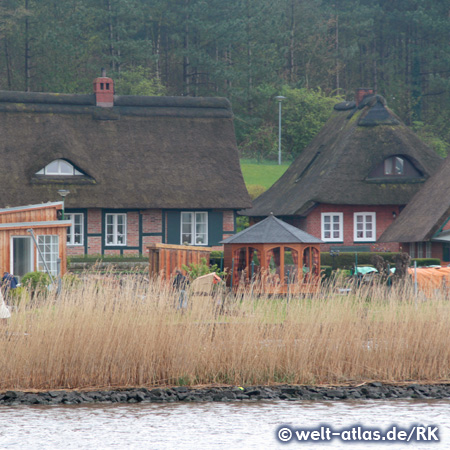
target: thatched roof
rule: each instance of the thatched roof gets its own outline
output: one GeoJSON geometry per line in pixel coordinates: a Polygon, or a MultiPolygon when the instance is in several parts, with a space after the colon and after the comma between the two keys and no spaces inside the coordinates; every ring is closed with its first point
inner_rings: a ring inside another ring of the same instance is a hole
{"type": "Polygon", "coordinates": [[[58,189],[69,189],[71,194],[66,198],[66,207],[143,208],[241,209],[251,205],[239,164],[230,103],[222,98],[147,97],[139,96],[115,96],[113,108],[97,108],[94,95],[76,95],[9,92],[0,92],[0,152],[2,163],[0,167],[0,207],[59,200],[58,189]],[[42,176],[35,173],[56,159],[65,159],[84,175],[75,178],[42,176]]]}
{"type": "Polygon", "coordinates": [[[232,236],[222,241],[221,244],[253,244],[276,243],[292,244],[303,243],[319,244],[323,242],[319,239],[271,215],[270,214],[267,218],[232,236]]]}
{"type": "Polygon", "coordinates": [[[425,184],[421,189],[413,198],[393,223],[386,230],[379,239],[380,242],[419,242],[431,240],[444,224],[450,216],[450,157],[447,157],[443,165],[425,184]]]}
{"type": "Polygon", "coordinates": [[[271,212],[279,216],[305,215],[316,203],[355,205],[404,205],[408,202],[427,178],[437,170],[443,160],[429,148],[387,108],[384,98],[378,95],[372,95],[364,99],[357,108],[353,102],[345,102],[336,106],[328,122],[308,146],[302,152],[285,173],[270,189],[253,201],[253,208],[240,212],[249,216],[266,216],[271,212]],[[369,176],[376,168],[381,166],[384,160],[395,155],[403,155],[412,165],[418,175],[413,177],[375,177],[369,176]]]}

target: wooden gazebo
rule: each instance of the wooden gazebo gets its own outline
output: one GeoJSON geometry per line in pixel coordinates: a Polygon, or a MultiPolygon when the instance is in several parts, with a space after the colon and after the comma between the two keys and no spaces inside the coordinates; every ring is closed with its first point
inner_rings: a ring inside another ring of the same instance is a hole
{"type": "Polygon", "coordinates": [[[262,221],[223,241],[224,247],[224,267],[228,268],[230,274],[228,278],[229,284],[235,288],[253,282],[261,292],[269,293],[306,292],[313,292],[317,290],[320,280],[320,248],[321,240],[271,215],[262,221]]]}

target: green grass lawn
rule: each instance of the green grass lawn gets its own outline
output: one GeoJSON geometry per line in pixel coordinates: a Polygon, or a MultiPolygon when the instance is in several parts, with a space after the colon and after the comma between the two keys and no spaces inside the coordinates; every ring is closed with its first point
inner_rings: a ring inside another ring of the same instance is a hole
{"type": "Polygon", "coordinates": [[[267,189],[273,185],[284,173],[290,165],[290,162],[279,165],[275,162],[269,161],[265,161],[261,163],[257,163],[256,161],[242,159],[240,162],[244,180],[247,186],[254,185],[260,185],[267,189]]]}

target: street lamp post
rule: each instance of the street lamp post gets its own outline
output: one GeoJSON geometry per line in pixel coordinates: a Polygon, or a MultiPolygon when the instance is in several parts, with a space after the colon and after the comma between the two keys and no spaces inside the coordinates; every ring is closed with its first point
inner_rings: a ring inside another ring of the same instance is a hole
{"type": "Polygon", "coordinates": [[[281,165],[281,107],[282,109],[281,105],[282,101],[287,97],[281,96],[277,96],[276,99],[278,101],[279,105],[279,129],[278,156],[278,164],[281,165]]]}
{"type": "Polygon", "coordinates": [[[63,203],[62,214],[62,220],[64,220],[65,204],[65,197],[71,192],[68,190],[64,189],[60,189],[59,191],[58,189],[58,193],[62,198],[63,203]]]}

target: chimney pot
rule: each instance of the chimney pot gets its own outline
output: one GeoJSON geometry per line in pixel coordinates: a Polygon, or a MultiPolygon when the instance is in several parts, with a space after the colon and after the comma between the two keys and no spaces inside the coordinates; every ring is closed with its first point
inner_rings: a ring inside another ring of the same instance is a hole
{"type": "Polygon", "coordinates": [[[95,79],[93,83],[94,91],[96,98],[96,106],[101,107],[114,107],[114,83],[112,79],[106,76],[106,72],[104,68],[102,68],[102,76],[95,79]]]}
{"type": "Polygon", "coordinates": [[[365,96],[374,94],[374,90],[371,88],[358,88],[357,90],[356,88],[355,99],[356,106],[358,106],[361,102],[365,96]]]}

